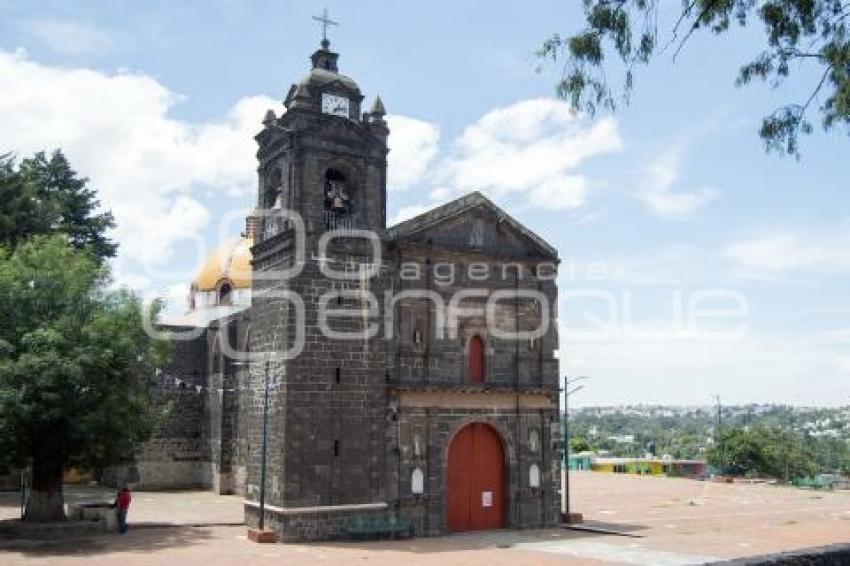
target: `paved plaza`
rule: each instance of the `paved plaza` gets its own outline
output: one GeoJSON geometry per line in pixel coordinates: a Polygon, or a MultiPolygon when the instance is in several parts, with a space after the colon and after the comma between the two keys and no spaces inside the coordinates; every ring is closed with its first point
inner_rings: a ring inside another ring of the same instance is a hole
{"type": "MultiPolygon", "coordinates": [[[[178,564],[182,566],[220,564],[406,564],[440,565],[455,564],[509,565],[588,564],[697,564],[706,561],[850,541],[850,492],[821,493],[767,485],[720,484],[680,479],[615,475],[585,472],[571,474],[575,509],[584,513],[587,525],[615,530],[632,536],[605,535],[562,529],[478,532],[437,538],[378,542],[257,545],[246,540],[244,527],[230,525],[241,521],[241,499],[231,496],[217,496],[207,492],[137,492],[130,515],[131,531],[125,536],[107,534],[60,542],[28,541],[0,541],[0,563],[4,565],[32,564],[178,564]]],[[[0,497],[0,515],[14,518],[19,510],[13,493],[0,497]]],[[[69,498],[109,496],[109,492],[71,488],[69,498]]]]}

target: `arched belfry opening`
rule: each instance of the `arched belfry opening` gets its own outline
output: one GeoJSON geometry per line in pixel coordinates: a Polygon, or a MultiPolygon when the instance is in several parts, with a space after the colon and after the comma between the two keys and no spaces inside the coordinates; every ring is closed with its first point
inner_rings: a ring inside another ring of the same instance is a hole
{"type": "Polygon", "coordinates": [[[332,229],[338,227],[339,223],[349,218],[352,206],[350,188],[350,182],[342,172],[337,169],[331,168],[326,170],[324,177],[324,205],[325,217],[327,228],[332,229]]]}
{"type": "Polygon", "coordinates": [[[278,197],[280,196],[282,187],[282,174],[280,168],[274,167],[268,178],[268,184],[265,189],[264,201],[262,204],[267,208],[273,207],[278,197]]]}

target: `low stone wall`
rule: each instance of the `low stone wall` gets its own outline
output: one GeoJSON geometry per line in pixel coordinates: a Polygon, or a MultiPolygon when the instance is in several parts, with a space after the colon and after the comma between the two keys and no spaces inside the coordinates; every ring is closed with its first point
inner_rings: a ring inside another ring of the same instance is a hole
{"type": "Polygon", "coordinates": [[[844,566],[850,563],[850,544],[841,544],[802,549],[782,553],[737,559],[712,563],[715,566],[844,566]]]}
{"type": "Polygon", "coordinates": [[[139,473],[139,483],[135,489],[140,490],[192,489],[202,488],[207,489],[213,486],[211,466],[209,462],[203,462],[191,461],[187,462],[173,461],[140,461],[138,465],[139,473]]]}
{"type": "Polygon", "coordinates": [[[131,486],[134,491],[147,491],[185,489],[209,489],[213,484],[211,466],[209,462],[187,461],[158,461],[142,460],[133,465],[121,466],[115,466],[104,469],[101,479],[101,485],[118,488],[126,484],[131,486]]]}
{"type": "MultiPolygon", "coordinates": [[[[345,538],[344,527],[357,518],[389,517],[393,512],[385,502],[356,505],[350,505],[292,508],[283,508],[265,505],[265,528],[276,531],[283,542],[295,542],[341,540],[345,538]]],[[[248,526],[257,528],[259,515],[258,503],[251,501],[245,501],[245,521],[248,526]]]]}

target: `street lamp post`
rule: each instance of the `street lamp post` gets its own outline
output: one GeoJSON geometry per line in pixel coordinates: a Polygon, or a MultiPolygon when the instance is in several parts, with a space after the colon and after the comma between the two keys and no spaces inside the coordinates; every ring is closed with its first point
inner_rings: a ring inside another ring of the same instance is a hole
{"type": "Polygon", "coordinates": [[[590,378],[587,376],[578,376],[572,379],[565,375],[564,382],[565,399],[564,410],[564,451],[565,457],[564,494],[564,515],[566,522],[570,523],[575,522],[580,522],[580,518],[575,521],[571,512],[570,495],[570,487],[569,474],[570,470],[569,455],[570,450],[569,441],[569,397],[573,394],[582,389],[585,385],[579,385],[570,390],[570,386],[579,381],[590,378]]]}
{"type": "MultiPolygon", "coordinates": [[[[277,537],[274,532],[265,530],[265,494],[267,470],[268,418],[269,394],[270,366],[270,360],[266,360],[264,367],[263,398],[263,408],[260,463],[259,509],[258,529],[249,529],[248,533],[249,539],[259,542],[277,542],[277,537]]],[[[250,366],[251,362],[237,362],[233,365],[250,366]]]]}
{"type": "Polygon", "coordinates": [[[269,394],[269,383],[270,363],[267,359],[265,363],[264,388],[263,416],[261,450],[261,468],[259,514],[259,518],[258,527],[260,531],[264,531],[265,497],[266,475],[267,449],[268,408],[269,394]]]}

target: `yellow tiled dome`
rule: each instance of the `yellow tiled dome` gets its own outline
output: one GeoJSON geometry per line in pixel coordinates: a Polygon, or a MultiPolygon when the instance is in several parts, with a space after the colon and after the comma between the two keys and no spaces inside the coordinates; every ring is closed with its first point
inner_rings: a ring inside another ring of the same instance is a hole
{"type": "Polygon", "coordinates": [[[205,263],[194,282],[195,289],[199,291],[212,291],[218,289],[220,283],[224,280],[228,280],[234,289],[246,289],[251,288],[252,280],[252,269],[251,264],[252,256],[250,250],[253,244],[253,238],[240,237],[226,242],[215,250],[205,263]]]}

